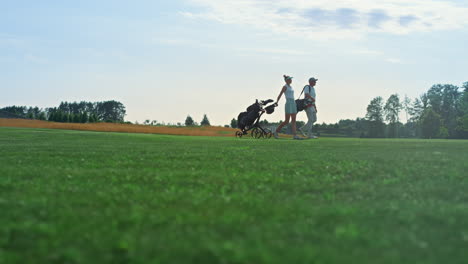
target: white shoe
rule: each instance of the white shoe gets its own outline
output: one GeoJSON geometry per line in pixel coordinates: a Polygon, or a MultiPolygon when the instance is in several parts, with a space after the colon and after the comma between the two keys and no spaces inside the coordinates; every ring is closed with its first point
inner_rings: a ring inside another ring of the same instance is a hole
{"type": "Polygon", "coordinates": [[[302,130],[302,128],[297,129],[299,130],[304,137],[307,137],[306,133],[302,130]]]}
{"type": "Polygon", "coordinates": [[[273,135],[275,139],[279,139],[278,132],[275,131],[273,134],[273,135]]]}

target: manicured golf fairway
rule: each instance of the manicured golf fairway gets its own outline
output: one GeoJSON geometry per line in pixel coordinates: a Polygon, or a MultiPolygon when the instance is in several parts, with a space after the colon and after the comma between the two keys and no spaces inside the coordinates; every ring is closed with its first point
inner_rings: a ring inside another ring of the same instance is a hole
{"type": "Polygon", "coordinates": [[[21,263],[322,263],[466,263],[468,256],[468,141],[428,140],[374,140],[324,138],[317,140],[262,140],[209,137],[194,137],[36,129],[0,128],[0,264],[21,263]]]}

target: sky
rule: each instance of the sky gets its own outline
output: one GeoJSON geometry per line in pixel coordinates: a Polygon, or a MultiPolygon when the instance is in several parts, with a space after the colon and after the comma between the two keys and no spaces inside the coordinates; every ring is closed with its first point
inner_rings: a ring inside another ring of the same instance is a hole
{"type": "MultiPolygon", "coordinates": [[[[116,100],[126,105],[127,115],[125,120],[142,122],[147,119],[168,123],[183,123],[188,114],[198,123],[206,113],[212,125],[225,125],[257,99],[276,99],[284,83],[282,76],[286,74],[294,77],[292,85],[297,98],[309,77],[319,78],[316,88],[317,96],[318,122],[334,123],[342,119],[352,119],[365,116],[367,104],[377,95],[386,98],[395,93],[412,98],[418,97],[436,83],[460,85],[468,80],[468,0],[308,0],[242,0],[232,1],[210,0],[137,0],[133,1],[111,0],[41,0],[0,0],[0,106],[19,105],[46,107],[58,106],[62,101],[93,101],[116,100]]],[[[273,122],[284,120],[284,96],[274,114],[265,117],[273,122]]],[[[298,120],[307,120],[303,111],[298,116],[298,120]]]]}

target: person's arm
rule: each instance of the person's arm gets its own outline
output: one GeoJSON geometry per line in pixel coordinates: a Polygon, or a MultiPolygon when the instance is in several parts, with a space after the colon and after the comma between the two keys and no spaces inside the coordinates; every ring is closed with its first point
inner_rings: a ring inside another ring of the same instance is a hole
{"type": "Polygon", "coordinates": [[[276,103],[278,103],[283,93],[285,92],[286,88],[284,85],[279,95],[278,96],[276,103]]]}
{"type": "Polygon", "coordinates": [[[310,100],[313,104],[315,102],[315,98],[312,97],[309,93],[305,93],[305,97],[309,99],[310,99],[310,100]]]}

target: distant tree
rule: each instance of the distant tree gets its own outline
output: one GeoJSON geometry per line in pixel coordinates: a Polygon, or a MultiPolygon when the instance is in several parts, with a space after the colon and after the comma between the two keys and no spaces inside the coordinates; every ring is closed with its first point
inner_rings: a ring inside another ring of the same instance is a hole
{"type": "Polygon", "coordinates": [[[70,118],[70,114],[66,112],[64,112],[62,116],[63,117],[62,122],[68,123],[71,122],[70,118]]]}
{"type": "Polygon", "coordinates": [[[87,112],[82,112],[80,118],[80,122],[83,123],[87,123],[89,118],[87,112]]]}
{"type": "Polygon", "coordinates": [[[40,120],[46,120],[46,116],[45,112],[41,111],[38,116],[37,119],[40,120]]]}
{"type": "Polygon", "coordinates": [[[409,119],[408,118],[411,107],[411,99],[406,95],[405,94],[402,104],[403,109],[405,112],[406,121],[407,123],[409,119]]]}
{"type": "Polygon", "coordinates": [[[73,117],[73,123],[81,123],[81,115],[80,113],[74,114],[73,113],[71,114],[73,117]]]}
{"type": "Polygon", "coordinates": [[[468,139],[468,82],[465,82],[462,87],[463,91],[461,95],[458,100],[457,105],[458,113],[456,131],[458,139],[459,138],[468,139]]]}
{"type": "Polygon", "coordinates": [[[464,114],[464,115],[459,117],[457,120],[457,133],[459,138],[468,139],[468,114],[464,114]]]}
{"type": "Polygon", "coordinates": [[[412,105],[409,110],[410,117],[411,115],[410,121],[415,122],[419,122],[421,118],[422,115],[427,108],[428,106],[428,101],[427,96],[428,95],[424,94],[417,98],[413,101],[412,105]]]}
{"type": "Polygon", "coordinates": [[[96,122],[94,118],[94,116],[92,113],[88,118],[88,122],[91,123],[95,123],[96,122]]]}
{"type": "Polygon", "coordinates": [[[237,123],[237,119],[233,118],[231,121],[230,126],[232,128],[237,128],[238,124],[237,123]]]}
{"type": "MultiPolygon", "coordinates": [[[[441,116],[443,127],[447,128],[448,137],[452,138],[457,136],[457,120],[459,116],[460,112],[457,105],[463,93],[459,91],[459,87],[452,85],[443,85],[442,97],[441,116]]],[[[443,134],[441,131],[441,137],[443,134]]]]}
{"type": "Polygon", "coordinates": [[[26,115],[26,118],[30,119],[34,119],[34,114],[32,112],[28,112],[26,115]]]}
{"type": "Polygon", "coordinates": [[[339,127],[337,132],[340,133],[344,133],[349,137],[353,136],[353,135],[356,130],[356,121],[348,119],[344,120],[340,120],[338,123],[338,124],[339,127]]]}
{"type": "Polygon", "coordinates": [[[461,95],[459,90],[460,88],[456,86],[448,84],[438,84],[432,86],[426,94],[428,106],[430,106],[435,113],[440,116],[441,122],[441,126],[446,128],[450,137],[454,136],[456,135],[457,119],[457,115],[460,113],[457,109],[457,100],[458,102],[461,95]]]}
{"type": "Polygon", "coordinates": [[[150,124],[150,120],[148,119],[147,118],[144,122],[144,125],[149,125],[150,124]]]}
{"type": "Polygon", "coordinates": [[[202,125],[200,126],[210,126],[210,123],[208,119],[206,114],[204,114],[204,116],[200,124],[202,125]]]}
{"type": "Polygon", "coordinates": [[[366,119],[369,121],[368,134],[369,137],[383,137],[384,133],[385,125],[383,121],[383,98],[379,96],[371,100],[370,104],[368,105],[367,110],[366,119]]]}
{"type": "MultiPolygon", "coordinates": [[[[39,115],[40,111],[40,109],[36,106],[35,108],[31,107],[27,108],[26,113],[27,111],[26,115],[26,118],[31,119],[37,119],[39,115]]],[[[26,110],[26,107],[25,108],[26,110]]]]}
{"type": "Polygon", "coordinates": [[[54,121],[57,122],[63,122],[63,112],[61,110],[57,110],[55,113],[55,116],[54,121]]]}
{"type": "Polygon", "coordinates": [[[425,138],[434,138],[438,137],[440,132],[441,126],[441,120],[440,115],[435,112],[432,107],[428,107],[424,112],[421,118],[421,122],[422,136],[425,138]]]}
{"type": "Polygon", "coordinates": [[[399,121],[399,112],[400,112],[402,108],[402,104],[400,102],[398,94],[393,94],[388,98],[386,103],[384,107],[385,117],[386,121],[390,122],[391,123],[395,123],[399,121]]]}
{"type": "Polygon", "coordinates": [[[384,107],[385,117],[386,121],[390,122],[389,123],[389,137],[398,137],[398,133],[399,116],[402,106],[400,102],[398,94],[393,94],[388,98],[386,103],[384,107]]]}
{"type": "Polygon", "coordinates": [[[371,100],[370,104],[368,105],[367,110],[366,118],[370,121],[376,121],[383,122],[383,98],[379,96],[371,100]]]}
{"type": "Polygon", "coordinates": [[[0,110],[2,110],[2,112],[5,112],[11,115],[8,116],[10,116],[18,118],[26,118],[26,117],[28,110],[26,106],[8,106],[1,109],[0,110]]]}
{"type": "Polygon", "coordinates": [[[96,113],[93,113],[92,115],[93,119],[93,123],[100,122],[100,121],[96,113]]]}
{"type": "Polygon", "coordinates": [[[98,121],[113,122],[122,122],[124,121],[124,117],[126,113],[125,107],[122,103],[112,100],[113,101],[98,102],[96,105],[96,111],[98,121]]]}
{"type": "Polygon", "coordinates": [[[48,109],[48,113],[47,118],[48,121],[55,121],[55,111],[52,109],[48,109]]]}
{"type": "Polygon", "coordinates": [[[69,112],[70,111],[69,104],[68,102],[61,102],[58,108],[58,110],[59,110],[65,113],[65,112],[69,112]]]}
{"type": "Polygon", "coordinates": [[[189,115],[188,115],[185,121],[185,126],[194,126],[195,124],[193,118],[189,115]]]}

